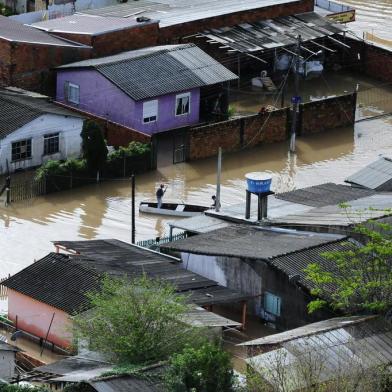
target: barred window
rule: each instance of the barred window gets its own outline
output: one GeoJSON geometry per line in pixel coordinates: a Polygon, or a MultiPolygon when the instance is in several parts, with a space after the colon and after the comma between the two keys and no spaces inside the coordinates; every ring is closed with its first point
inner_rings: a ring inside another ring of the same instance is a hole
{"type": "Polygon", "coordinates": [[[25,139],[27,140],[22,140],[12,143],[12,153],[11,160],[13,161],[17,161],[31,158],[32,148],[32,143],[31,139],[25,139]]]}
{"type": "Polygon", "coordinates": [[[44,135],[44,155],[50,155],[59,152],[59,133],[52,133],[54,134],[50,134],[44,135]]]}

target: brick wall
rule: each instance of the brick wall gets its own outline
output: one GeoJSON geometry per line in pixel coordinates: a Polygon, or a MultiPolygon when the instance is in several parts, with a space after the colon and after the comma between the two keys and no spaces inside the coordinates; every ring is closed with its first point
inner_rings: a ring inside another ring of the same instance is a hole
{"type": "Polygon", "coordinates": [[[49,95],[54,95],[55,87],[55,76],[53,68],[63,64],[85,59],[91,57],[90,49],[86,48],[60,47],[52,45],[41,45],[17,42],[10,42],[0,39],[0,83],[4,85],[11,85],[26,89],[43,93],[49,95]]]}
{"type": "Polygon", "coordinates": [[[218,16],[162,28],[161,27],[159,38],[161,43],[169,43],[179,38],[190,34],[194,34],[207,29],[234,25],[246,22],[253,22],[282,16],[286,16],[306,12],[313,11],[314,7],[314,0],[300,0],[294,3],[274,5],[267,7],[218,16]]]}
{"type": "Polygon", "coordinates": [[[354,124],[355,119],[356,97],[356,93],[353,93],[323,100],[301,104],[300,108],[299,135],[305,135],[310,133],[321,132],[341,127],[350,126],[354,124]]]}
{"type": "Polygon", "coordinates": [[[55,103],[68,109],[76,112],[81,114],[86,117],[97,122],[102,128],[108,145],[117,147],[122,146],[126,146],[132,141],[136,141],[144,143],[150,143],[152,138],[148,135],[133,129],[117,123],[108,120],[99,116],[83,111],[59,102],[55,102],[55,103]]]}
{"type": "Polygon", "coordinates": [[[392,83],[392,51],[385,49],[369,44],[365,44],[363,70],[366,74],[370,76],[389,83],[392,83]]]}
{"type": "MultiPolygon", "coordinates": [[[[273,112],[253,115],[197,127],[190,128],[187,133],[187,160],[193,160],[216,156],[219,146],[226,152],[234,151],[243,148],[253,147],[257,145],[284,141],[288,138],[290,126],[290,111],[287,107],[273,112]]],[[[331,129],[353,125],[355,118],[356,94],[350,94],[304,104],[300,107],[299,125],[298,134],[303,135],[318,132],[326,132],[331,129]]]]}

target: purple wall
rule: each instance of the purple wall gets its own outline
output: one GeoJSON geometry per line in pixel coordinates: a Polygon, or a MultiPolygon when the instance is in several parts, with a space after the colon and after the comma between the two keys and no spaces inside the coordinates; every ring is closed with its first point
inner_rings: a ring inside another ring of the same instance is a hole
{"type": "Polygon", "coordinates": [[[79,108],[79,109],[93,113],[145,133],[151,134],[198,123],[199,119],[200,89],[198,88],[187,91],[177,92],[191,92],[191,107],[189,115],[175,116],[175,101],[176,93],[153,98],[158,100],[158,117],[156,122],[143,124],[143,101],[134,101],[130,97],[95,70],[87,70],[64,71],[58,70],[57,77],[56,100],[60,101],[79,108]],[[80,102],[78,106],[64,100],[64,85],[67,81],[80,86],[80,102]]]}

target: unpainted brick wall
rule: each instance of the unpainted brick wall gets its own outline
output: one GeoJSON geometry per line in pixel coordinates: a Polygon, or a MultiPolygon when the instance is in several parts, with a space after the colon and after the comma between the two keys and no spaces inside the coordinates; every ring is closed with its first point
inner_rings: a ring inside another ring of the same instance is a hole
{"type": "Polygon", "coordinates": [[[355,121],[356,97],[356,93],[345,95],[307,103],[300,105],[300,126],[299,135],[305,135],[311,133],[321,132],[341,127],[352,126],[355,121]]]}

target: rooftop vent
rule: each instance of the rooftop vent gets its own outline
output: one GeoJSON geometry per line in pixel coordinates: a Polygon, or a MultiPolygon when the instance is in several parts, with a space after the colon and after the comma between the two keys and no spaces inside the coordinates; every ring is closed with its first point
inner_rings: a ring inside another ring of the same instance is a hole
{"type": "Polygon", "coordinates": [[[139,24],[140,23],[147,22],[151,20],[149,17],[141,16],[139,17],[137,17],[136,20],[139,24]]]}

